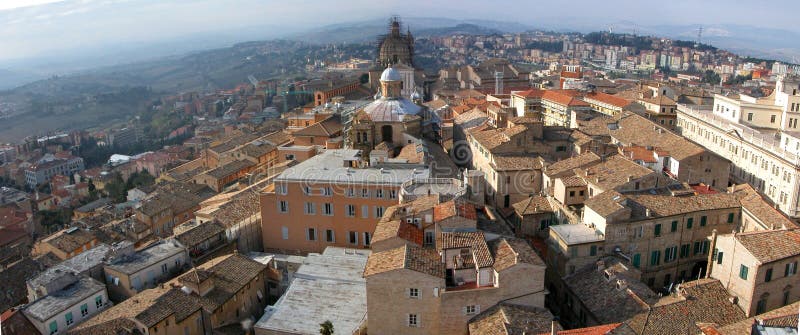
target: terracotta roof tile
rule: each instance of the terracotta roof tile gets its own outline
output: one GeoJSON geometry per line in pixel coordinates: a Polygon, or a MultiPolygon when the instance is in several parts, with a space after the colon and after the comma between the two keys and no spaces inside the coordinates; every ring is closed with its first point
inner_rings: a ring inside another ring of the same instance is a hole
{"type": "Polygon", "coordinates": [[[705,149],[641,116],[630,112],[624,112],[614,117],[606,116],[598,116],[591,119],[578,121],[578,130],[590,136],[611,136],[623,146],[639,145],[656,147],[669,153],[672,158],[680,160],[705,152],[705,149]]]}
{"type": "Polygon", "coordinates": [[[800,255],[800,230],[795,229],[792,230],[757,231],[753,232],[740,233],[735,235],[736,239],[762,264],[772,262],[794,256],[800,255]]]}
{"type": "Polygon", "coordinates": [[[472,220],[477,220],[477,213],[474,205],[470,203],[460,201],[450,200],[450,201],[439,204],[434,207],[433,212],[434,221],[437,222],[456,216],[463,217],[472,220]]]}
{"type": "Polygon", "coordinates": [[[593,152],[586,152],[577,156],[558,161],[547,166],[543,172],[550,177],[557,177],[563,173],[567,173],[571,174],[574,169],[591,165],[601,161],[601,158],[593,152]]]}
{"type": "Polygon", "coordinates": [[[545,266],[544,262],[525,240],[514,238],[500,238],[489,243],[494,256],[494,262],[493,266],[495,270],[499,272],[519,263],[523,263],[541,266],[545,266]]]}
{"type": "Polygon", "coordinates": [[[549,201],[546,197],[540,196],[534,196],[522,200],[516,203],[512,204],[512,206],[518,215],[529,215],[547,212],[553,212],[552,207],[549,201]]]}
{"type": "MultiPolygon", "coordinates": [[[[567,330],[558,331],[556,335],[607,335],[611,334],[620,335],[632,335],[636,333],[624,323],[613,323],[603,325],[567,330]]],[[[550,332],[544,332],[537,335],[550,335],[550,332]]]]}
{"type": "Polygon", "coordinates": [[[407,269],[426,274],[440,278],[445,278],[445,264],[441,260],[435,251],[415,246],[404,245],[404,246],[376,253],[372,253],[368,258],[363,275],[366,277],[390,271],[401,269],[407,269]]]}
{"type": "Polygon", "coordinates": [[[584,98],[586,100],[589,102],[593,102],[590,100],[596,100],[596,101],[612,105],[619,108],[623,108],[631,104],[631,102],[624,98],[604,93],[600,92],[593,92],[585,95],[584,98]]]}
{"type": "Polygon", "coordinates": [[[651,307],[650,313],[646,313],[646,321],[641,331],[642,334],[666,335],[677,334],[682,334],[692,330],[699,333],[696,322],[714,323],[720,325],[727,325],[745,319],[745,314],[737,305],[728,302],[729,294],[719,281],[710,279],[701,279],[681,284],[676,297],[666,297],[651,307]]]}
{"type": "MultiPolygon", "coordinates": [[[[441,232],[437,238],[436,246],[438,250],[470,248],[471,253],[471,261],[480,268],[493,266],[494,260],[490,252],[483,233],[484,232],[479,231],[475,232],[441,232]]],[[[466,259],[464,264],[469,263],[470,259],[466,259]]]]}
{"type": "Polygon", "coordinates": [[[768,312],[727,325],[716,328],[720,334],[731,335],[750,335],[752,329],[753,323],[763,319],[764,324],[772,325],[780,327],[797,327],[798,323],[798,311],[800,308],[800,301],[772,310],[768,312]]]}
{"type": "Polygon", "coordinates": [[[754,216],[769,228],[783,228],[785,229],[800,228],[797,223],[790,219],[774,207],[769,205],[755,189],[749,184],[741,184],[733,187],[734,194],[737,196],[744,210],[750,213],[754,216]]]}
{"type": "MultiPolygon", "coordinates": [[[[495,305],[472,318],[469,322],[468,327],[470,335],[509,335],[536,334],[550,330],[553,316],[546,308],[519,305],[503,302],[495,305]]],[[[559,324],[557,330],[561,329],[559,324]]]]}

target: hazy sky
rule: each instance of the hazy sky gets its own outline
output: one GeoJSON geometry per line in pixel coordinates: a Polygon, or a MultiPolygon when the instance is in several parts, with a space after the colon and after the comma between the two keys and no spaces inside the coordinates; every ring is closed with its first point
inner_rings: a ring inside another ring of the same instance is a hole
{"type": "MultiPolygon", "coordinates": [[[[370,0],[68,0],[63,1],[43,0],[0,0],[0,61],[47,55],[53,55],[70,50],[108,45],[144,43],[199,33],[240,29],[258,26],[265,31],[264,36],[274,35],[284,31],[296,31],[328,24],[386,17],[393,14],[404,16],[505,20],[547,28],[557,24],[564,18],[590,25],[596,22],[599,28],[608,22],[625,21],[641,25],[689,25],[742,24],[766,28],[778,28],[800,33],[800,21],[796,18],[800,10],[800,1],[772,1],[768,2],[727,0],[677,0],[666,2],[614,0],[610,1],[585,0],[557,1],[522,0],[518,1],[461,0],[455,1],[406,0],[400,1],[370,0]]],[[[794,49],[799,45],[786,45],[794,49]]]]}

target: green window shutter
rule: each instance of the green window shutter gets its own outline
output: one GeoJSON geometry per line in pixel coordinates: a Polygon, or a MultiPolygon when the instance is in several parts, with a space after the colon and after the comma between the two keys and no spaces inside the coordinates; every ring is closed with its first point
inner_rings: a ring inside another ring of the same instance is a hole
{"type": "Polygon", "coordinates": [[[55,321],[54,321],[49,324],[50,334],[57,332],[58,330],[57,322],[55,321]]]}
{"type": "Polygon", "coordinates": [[[661,229],[662,225],[660,224],[656,224],[654,230],[654,235],[657,237],[661,235],[661,229]]]}
{"type": "Polygon", "coordinates": [[[677,221],[672,221],[671,226],[671,232],[673,232],[677,231],[678,221],[676,220],[677,221]]]}
{"type": "Polygon", "coordinates": [[[723,258],[723,251],[722,253],[721,251],[717,253],[717,264],[722,264],[723,258]]]}
{"type": "Polygon", "coordinates": [[[707,222],[707,216],[701,216],[700,225],[701,226],[706,226],[707,222]]]}
{"type": "Polygon", "coordinates": [[[637,254],[634,255],[633,258],[632,262],[634,267],[639,268],[640,266],[641,259],[641,255],[637,253],[637,254]]]}
{"type": "Polygon", "coordinates": [[[686,223],[687,229],[691,229],[693,225],[693,218],[688,218],[687,221],[687,225],[686,223]]]}
{"type": "Polygon", "coordinates": [[[748,271],[749,271],[748,267],[742,264],[741,266],[740,264],[740,270],[739,277],[744,280],[747,280],[748,275],[748,271]]]}
{"type": "Polygon", "coordinates": [[[774,269],[770,268],[766,270],[765,277],[765,282],[770,282],[772,278],[772,274],[773,270],[774,269]]]}
{"type": "Polygon", "coordinates": [[[728,214],[727,223],[733,223],[734,221],[734,215],[735,217],[734,213],[730,213],[728,214]]]}
{"type": "Polygon", "coordinates": [[[685,244],[681,246],[680,257],[683,258],[689,257],[690,251],[690,246],[689,244],[685,244]]]}
{"type": "Polygon", "coordinates": [[[701,243],[699,242],[694,242],[693,253],[695,255],[699,254],[701,251],[701,243]]]}
{"type": "Polygon", "coordinates": [[[597,253],[597,246],[593,245],[590,248],[590,256],[595,256],[597,253]]]}
{"type": "Polygon", "coordinates": [[[660,252],[659,250],[655,250],[651,252],[650,265],[653,266],[659,265],[660,261],[660,252]]]}

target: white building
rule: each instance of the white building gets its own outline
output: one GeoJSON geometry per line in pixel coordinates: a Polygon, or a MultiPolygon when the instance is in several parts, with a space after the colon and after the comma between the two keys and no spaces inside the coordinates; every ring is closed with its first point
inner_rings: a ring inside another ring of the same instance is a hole
{"type": "Polygon", "coordinates": [[[68,328],[93,316],[102,310],[109,306],[105,285],[89,277],[77,277],[59,290],[32,302],[23,308],[23,313],[34,326],[43,334],[55,335],[65,333],[68,328]]]}
{"type": "Polygon", "coordinates": [[[778,208],[791,217],[800,217],[800,131],[798,125],[800,118],[800,78],[782,76],[776,86],[776,90],[770,97],[756,98],[744,95],[715,95],[714,104],[711,110],[697,108],[679,104],[676,131],[685,137],[732,161],[731,176],[735,183],[750,183],[760,192],[767,196],[778,208]]]}

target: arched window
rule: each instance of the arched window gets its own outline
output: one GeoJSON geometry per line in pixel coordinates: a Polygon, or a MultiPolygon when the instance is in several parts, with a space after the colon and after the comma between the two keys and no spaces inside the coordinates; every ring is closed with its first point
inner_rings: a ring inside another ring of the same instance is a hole
{"type": "Polygon", "coordinates": [[[767,300],[769,296],[769,293],[765,293],[760,296],[760,298],[757,303],[756,310],[756,314],[761,314],[765,312],[766,312],[767,304],[767,300]]]}

